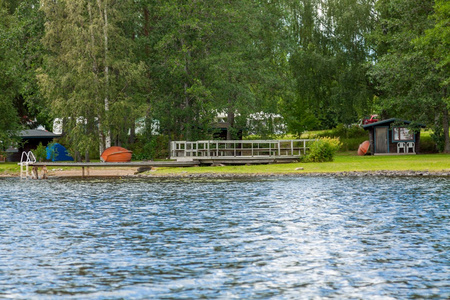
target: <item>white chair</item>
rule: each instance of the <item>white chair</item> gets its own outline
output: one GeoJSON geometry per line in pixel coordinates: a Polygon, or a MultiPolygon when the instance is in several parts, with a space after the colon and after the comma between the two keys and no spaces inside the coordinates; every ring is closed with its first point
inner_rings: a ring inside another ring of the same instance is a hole
{"type": "Polygon", "coordinates": [[[411,149],[411,153],[415,153],[415,143],[413,142],[407,142],[406,145],[406,152],[409,153],[410,153],[410,151],[411,149]]]}
{"type": "Polygon", "coordinates": [[[406,153],[406,146],[405,144],[407,143],[403,142],[398,142],[397,145],[397,153],[401,153],[400,150],[403,150],[403,153],[406,153]]]}

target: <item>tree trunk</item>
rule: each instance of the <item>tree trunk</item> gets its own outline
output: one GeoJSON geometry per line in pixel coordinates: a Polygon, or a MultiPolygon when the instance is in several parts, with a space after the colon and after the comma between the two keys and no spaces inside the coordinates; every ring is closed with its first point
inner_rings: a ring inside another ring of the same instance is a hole
{"type": "MultiPolygon", "coordinates": [[[[107,115],[109,110],[109,100],[108,96],[109,94],[109,69],[108,62],[109,64],[108,57],[108,22],[107,5],[107,1],[104,2],[103,13],[102,10],[102,5],[101,0],[97,0],[100,15],[103,22],[104,47],[104,60],[105,68],[104,66],[105,83],[105,87],[104,85],[105,92],[104,105],[105,115],[107,115]]],[[[108,148],[111,147],[111,133],[109,127],[104,135],[104,148],[108,148]]]]}
{"type": "Polygon", "coordinates": [[[444,138],[444,153],[450,153],[450,146],[449,127],[449,112],[448,108],[446,104],[444,104],[443,114],[442,119],[442,123],[444,138]]]}
{"type": "Polygon", "coordinates": [[[128,143],[130,144],[134,144],[136,137],[136,129],[135,122],[131,122],[130,133],[130,134],[128,138],[128,143]]]}
{"type": "Polygon", "coordinates": [[[231,105],[231,100],[229,100],[229,106],[227,114],[227,135],[226,139],[228,140],[232,140],[233,139],[232,134],[232,128],[234,127],[235,115],[233,107],[231,105]]]}
{"type": "MultiPolygon", "coordinates": [[[[91,3],[88,3],[88,10],[90,22],[90,27],[91,45],[91,49],[90,49],[93,61],[92,62],[92,71],[94,75],[95,79],[96,94],[98,95],[99,81],[98,77],[99,69],[98,64],[96,59],[95,48],[95,38],[93,28],[94,24],[93,20],[91,3]]],[[[98,128],[100,129],[98,134],[99,144],[99,155],[101,155],[105,149],[104,139],[104,135],[101,131],[102,126],[101,121],[101,116],[97,114],[99,125],[98,123],[98,128]]],[[[97,95],[95,101],[97,104],[99,100],[98,101],[97,95]]],[[[98,3],[99,7],[100,9],[100,3],[98,3]]]]}
{"type": "MultiPolygon", "coordinates": [[[[186,111],[184,120],[185,130],[185,137],[186,141],[191,139],[192,131],[191,113],[189,109],[190,105],[190,97],[188,93],[189,84],[187,81],[189,77],[189,71],[188,64],[190,61],[190,51],[186,51],[184,55],[184,71],[186,78],[183,86],[184,90],[184,110],[186,111]]],[[[181,40],[181,44],[183,50],[184,47],[184,40],[181,40]]]]}

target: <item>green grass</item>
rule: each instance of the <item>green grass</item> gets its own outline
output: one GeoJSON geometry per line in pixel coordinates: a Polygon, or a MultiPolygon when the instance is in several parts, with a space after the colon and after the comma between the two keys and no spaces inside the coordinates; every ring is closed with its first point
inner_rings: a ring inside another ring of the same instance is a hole
{"type": "MultiPolygon", "coordinates": [[[[20,173],[20,167],[17,162],[12,162],[14,163],[5,162],[7,163],[0,163],[0,176],[18,176],[20,173]]],[[[61,167],[57,166],[59,167],[50,167],[49,170],[53,169],[68,170],[78,170],[81,168],[77,167],[61,167]]],[[[91,160],[91,162],[99,162],[99,160],[91,160]]]]}
{"type": "MultiPolygon", "coordinates": [[[[450,154],[403,155],[399,156],[358,156],[353,152],[344,152],[338,154],[333,162],[319,163],[300,163],[278,164],[263,165],[207,167],[171,168],[158,168],[156,172],[151,172],[151,174],[161,175],[180,174],[273,174],[318,173],[350,172],[387,171],[422,171],[439,172],[441,171],[450,172],[450,154]],[[303,170],[296,170],[296,168],[303,168],[303,170]]],[[[17,175],[20,169],[17,163],[0,163],[0,175],[17,175]]]]}
{"type": "Polygon", "coordinates": [[[18,163],[0,163],[0,175],[11,175],[16,174],[20,172],[20,167],[16,164],[18,163]]]}
{"type": "Polygon", "coordinates": [[[179,168],[159,168],[156,174],[180,174],[184,173],[191,174],[276,174],[301,173],[322,173],[345,172],[351,172],[356,171],[360,172],[375,171],[432,171],[450,171],[450,154],[413,155],[393,156],[357,156],[354,152],[339,153],[333,162],[321,163],[301,163],[279,164],[263,165],[241,166],[205,167],[179,168]],[[294,170],[297,168],[303,168],[303,170],[294,170]]]}

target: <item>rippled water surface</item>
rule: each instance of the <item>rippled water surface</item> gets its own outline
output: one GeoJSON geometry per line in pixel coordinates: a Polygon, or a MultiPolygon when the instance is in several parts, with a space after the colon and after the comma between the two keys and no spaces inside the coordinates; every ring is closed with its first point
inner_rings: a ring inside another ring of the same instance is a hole
{"type": "Polygon", "coordinates": [[[449,236],[450,182],[444,178],[335,178],[281,178],[221,180],[149,180],[130,179],[98,180],[55,179],[44,181],[21,181],[17,179],[0,179],[0,298],[35,299],[319,299],[325,298],[348,299],[402,299],[425,298],[446,299],[450,297],[450,245],[449,236]]]}

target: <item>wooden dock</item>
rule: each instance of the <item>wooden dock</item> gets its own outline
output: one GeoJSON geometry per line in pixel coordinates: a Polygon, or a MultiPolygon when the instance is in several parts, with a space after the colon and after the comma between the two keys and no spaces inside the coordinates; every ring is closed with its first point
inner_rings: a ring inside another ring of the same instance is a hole
{"type": "Polygon", "coordinates": [[[298,139],[296,140],[211,140],[189,141],[172,141],[170,144],[170,158],[178,161],[199,160],[232,160],[237,161],[246,159],[247,160],[288,160],[297,159],[306,154],[309,149],[310,144],[316,139],[298,139]]]}
{"type": "Polygon", "coordinates": [[[194,160],[192,161],[150,161],[128,162],[121,163],[95,162],[40,162],[30,163],[29,166],[31,169],[31,177],[37,179],[39,178],[39,168],[42,168],[42,174],[41,178],[46,179],[48,170],[47,171],[47,167],[80,167],[82,172],[81,175],[83,177],[89,176],[89,168],[94,167],[102,167],[100,168],[109,167],[117,168],[124,167],[146,168],[150,169],[153,167],[191,167],[200,165],[199,161],[194,160]]]}
{"type": "Polygon", "coordinates": [[[70,167],[81,168],[81,177],[90,176],[89,168],[113,168],[130,167],[138,169],[141,168],[145,168],[149,169],[157,167],[191,167],[203,165],[235,165],[258,164],[287,163],[297,162],[299,157],[291,156],[284,156],[282,157],[233,157],[217,157],[213,158],[207,157],[202,158],[200,157],[194,160],[180,161],[145,161],[118,163],[96,162],[85,163],[87,162],[35,162],[28,165],[31,170],[31,175],[27,175],[24,177],[30,177],[34,179],[44,179],[48,178],[48,167],[70,167]],[[41,175],[39,178],[40,168],[41,170],[41,175]]]}
{"type": "Polygon", "coordinates": [[[25,160],[21,159],[21,177],[39,178],[39,168],[43,169],[41,178],[47,178],[48,174],[47,167],[77,167],[81,168],[81,176],[84,177],[89,174],[89,168],[122,167],[130,167],[150,169],[156,167],[189,167],[203,165],[234,165],[257,164],[286,163],[297,162],[301,156],[306,154],[309,149],[310,143],[314,142],[314,139],[302,139],[298,140],[225,140],[189,141],[173,141],[170,145],[170,161],[144,161],[119,163],[97,162],[88,163],[78,162],[36,162],[33,154],[25,160]],[[25,176],[23,176],[22,167],[26,167],[25,176]],[[31,167],[31,177],[28,173],[28,167],[31,167]]]}

